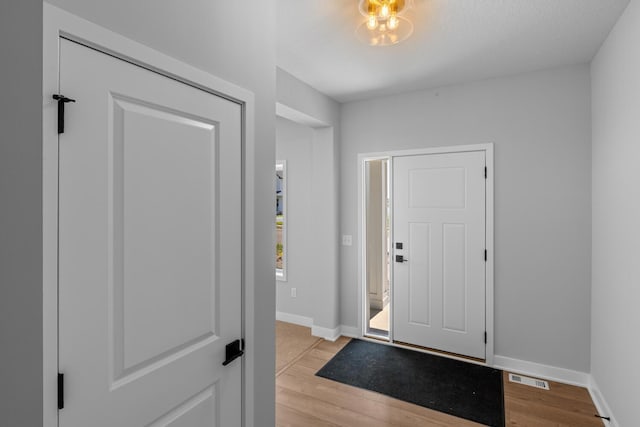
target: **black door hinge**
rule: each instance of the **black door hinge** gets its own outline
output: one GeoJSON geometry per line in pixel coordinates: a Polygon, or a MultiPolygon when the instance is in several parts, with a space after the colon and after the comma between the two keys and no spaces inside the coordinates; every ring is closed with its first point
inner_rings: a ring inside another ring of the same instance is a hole
{"type": "Polygon", "coordinates": [[[485,165],[484,171],[484,175],[485,179],[487,179],[488,173],[487,168],[485,165]]]}
{"type": "Polygon", "coordinates": [[[71,102],[76,102],[75,100],[59,94],[55,94],[51,97],[58,102],[58,118],[57,122],[58,130],[58,134],[64,133],[65,121],[65,104],[71,102]]]}
{"type": "Polygon", "coordinates": [[[485,330],[484,335],[484,343],[486,344],[488,340],[487,332],[485,330]]]}
{"type": "Polygon", "coordinates": [[[225,360],[221,365],[226,366],[239,357],[243,356],[245,349],[244,343],[244,339],[238,339],[226,345],[225,352],[225,360]]]}
{"type": "Polygon", "coordinates": [[[604,419],[604,420],[611,421],[611,418],[607,416],[601,416],[597,414],[593,415],[597,418],[604,419]]]}
{"type": "Polygon", "coordinates": [[[60,373],[58,373],[57,386],[57,402],[58,410],[60,410],[64,408],[64,374],[60,373]]]}
{"type": "Polygon", "coordinates": [[[485,248],[484,253],[484,260],[486,263],[487,259],[487,251],[485,248]]]}

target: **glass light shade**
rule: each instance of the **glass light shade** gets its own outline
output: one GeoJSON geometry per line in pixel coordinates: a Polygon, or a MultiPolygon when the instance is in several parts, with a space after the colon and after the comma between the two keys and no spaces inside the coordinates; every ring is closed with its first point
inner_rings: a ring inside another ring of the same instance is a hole
{"type": "Polygon", "coordinates": [[[388,17],[390,13],[390,9],[388,3],[387,5],[386,3],[382,5],[380,9],[380,17],[385,18],[387,18],[388,17]]]}
{"type": "Polygon", "coordinates": [[[357,28],[356,33],[359,40],[371,46],[387,46],[396,44],[408,38],[413,32],[413,24],[408,20],[401,17],[396,17],[397,21],[397,26],[395,29],[391,29],[391,23],[387,21],[380,22],[377,28],[371,29],[368,28],[368,20],[364,22],[357,28]]]}
{"type": "Polygon", "coordinates": [[[376,29],[378,25],[378,21],[376,17],[374,16],[370,16],[367,20],[366,25],[369,30],[374,30],[376,29]]]}
{"type": "Polygon", "coordinates": [[[387,24],[389,29],[391,30],[395,30],[399,25],[399,21],[397,17],[398,16],[392,15],[389,19],[387,24]]]}
{"type": "Polygon", "coordinates": [[[398,14],[402,14],[404,10],[410,8],[413,0],[359,0],[359,10],[363,16],[367,16],[371,14],[374,14],[381,17],[381,10],[386,4],[387,16],[392,13],[398,14]]]}

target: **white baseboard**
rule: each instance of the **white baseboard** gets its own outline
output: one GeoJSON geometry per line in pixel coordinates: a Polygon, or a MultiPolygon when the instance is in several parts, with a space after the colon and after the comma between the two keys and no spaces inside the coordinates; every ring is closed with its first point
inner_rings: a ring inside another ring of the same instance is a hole
{"type": "Polygon", "coordinates": [[[333,342],[337,340],[341,336],[340,326],[332,329],[328,328],[320,327],[321,326],[311,325],[311,334],[314,336],[320,337],[333,342]]]}
{"type": "Polygon", "coordinates": [[[319,337],[332,341],[336,341],[339,337],[341,332],[341,326],[331,329],[314,325],[313,320],[311,317],[302,316],[279,311],[276,311],[276,320],[311,328],[311,335],[319,337]]]}
{"type": "Polygon", "coordinates": [[[342,337],[343,336],[353,338],[358,338],[361,336],[359,328],[345,325],[341,325],[340,328],[342,337]]]}
{"type": "Polygon", "coordinates": [[[588,373],[562,368],[516,359],[495,355],[493,367],[507,371],[535,377],[582,387],[589,388],[590,384],[590,376],[588,373]]]}
{"type": "Polygon", "coordinates": [[[341,325],[332,329],[318,326],[313,324],[313,319],[309,317],[297,315],[279,311],[276,311],[276,320],[311,328],[312,335],[332,341],[336,341],[341,335],[348,337],[355,338],[360,336],[358,328],[344,325],[341,325]]]}
{"type": "Polygon", "coordinates": [[[344,325],[341,325],[333,329],[320,327],[313,325],[311,327],[312,331],[312,335],[324,338],[331,341],[335,341],[341,336],[356,338],[360,336],[358,328],[344,325]]]}
{"type": "Polygon", "coordinates": [[[567,384],[583,387],[588,390],[595,407],[598,414],[602,416],[610,417],[610,420],[602,419],[606,427],[620,427],[592,375],[588,373],[550,366],[522,360],[496,355],[494,358],[494,367],[504,370],[517,373],[567,384]]]}
{"type": "Polygon", "coordinates": [[[276,311],[276,320],[294,324],[307,327],[313,327],[313,319],[309,317],[302,316],[283,312],[276,311]]]}
{"type": "Polygon", "coordinates": [[[615,418],[606,400],[602,394],[595,380],[591,374],[590,376],[590,381],[589,390],[590,394],[598,413],[602,416],[610,417],[610,420],[603,420],[605,426],[612,427],[620,427],[615,418]]]}

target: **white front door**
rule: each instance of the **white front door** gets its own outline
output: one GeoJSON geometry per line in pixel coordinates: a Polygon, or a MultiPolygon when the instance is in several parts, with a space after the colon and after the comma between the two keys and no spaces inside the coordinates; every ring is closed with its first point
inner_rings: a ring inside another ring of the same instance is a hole
{"type": "Polygon", "coordinates": [[[64,375],[64,408],[59,411],[60,427],[126,427],[163,426],[186,427],[239,426],[241,422],[241,358],[223,367],[225,345],[241,337],[241,105],[224,99],[62,38],[60,48],[60,93],[77,101],[66,106],[65,132],[59,137],[59,369],[64,375]]]}
{"type": "Polygon", "coordinates": [[[485,151],[393,157],[393,199],[394,253],[393,340],[483,359],[485,355],[485,151]]]}

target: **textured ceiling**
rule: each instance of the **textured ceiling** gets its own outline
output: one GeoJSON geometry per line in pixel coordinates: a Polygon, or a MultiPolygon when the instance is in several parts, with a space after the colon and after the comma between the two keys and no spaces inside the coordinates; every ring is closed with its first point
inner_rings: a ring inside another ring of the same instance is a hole
{"type": "Polygon", "coordinates": [[[414,33],[411,38],[397,45],[386,47],[370,47],[358,41],[354,30],[364,18],[358,13],[358,0],[277,0],[278,44],[277,58],[278,66],[326,94],[341,102],[424,88],[429,88],[514,74],[564,65],[588,62],[594,55],[630,0],[413,0],[413,8],[406,14],[414,22],[414,33]]]}

